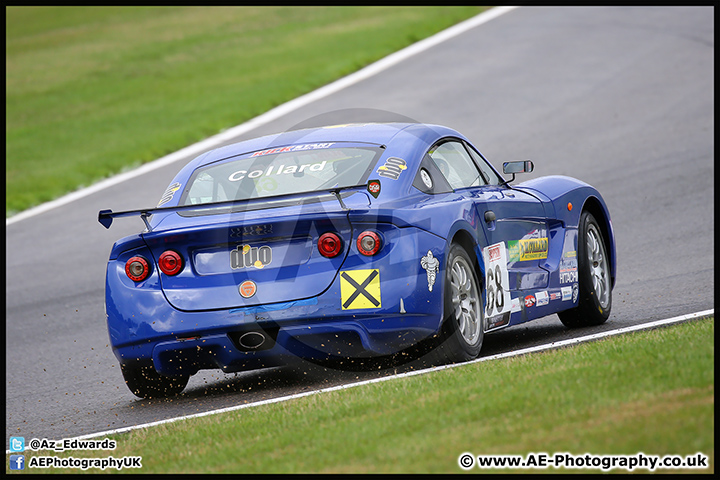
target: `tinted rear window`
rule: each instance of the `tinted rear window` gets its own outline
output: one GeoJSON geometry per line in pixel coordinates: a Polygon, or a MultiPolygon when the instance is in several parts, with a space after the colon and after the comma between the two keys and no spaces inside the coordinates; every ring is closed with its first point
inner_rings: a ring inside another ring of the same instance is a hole
{"type": "Polygon", "coordinates": [[[269,197],[357,185],[365,182],[382,152],[381,147],[364,144],[350,144],[342,142],[285,146],[247,154],[200,168],[194,172],[187,185],[180,200],[180,205],[194,205],[222,201],[269,197]]]}

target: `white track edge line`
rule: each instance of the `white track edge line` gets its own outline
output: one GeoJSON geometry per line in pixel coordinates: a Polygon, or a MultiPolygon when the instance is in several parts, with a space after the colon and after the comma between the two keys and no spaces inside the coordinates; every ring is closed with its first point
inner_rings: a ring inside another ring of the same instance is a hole
{"type": "MultiPolygon", "coordinates": [[[[74,437],[62,440],[82,440],[124,433],[129,431],[152,427],[184,420],[229,412],[243,409],[293,400],[313,395],[325,393],[403,378],[459,367],[476,363],[523,355],[553,349],[626,333],[663,326],[709,316],[714,314],[714,309],[707,310],[666,319],[649,322],[628,327],[622,327],[618,329],[552,343],[494,355],[463,363],[446,365],[420,370],[348,384],[342,385],[281,397],[214,410],[206,412],[168,419],[101,432],[74,437]]],[[[6,454],[17,453],[7,450],[6,454]]]]}
{"type": "Polygon", "coordinates": [[[328,96],[374,75],[408,58],[493,19],[516,8],[514,5],[492,8],[425,39],[419,41],[403,49],[389,55],[349,75],[276,107],[242,124],[225,130],[220,133],[153,161],[144,164],[137,168],[100,181],[90,186],[70,193],[56,199],[26,210],[6,219],[6,227],[12,224],[67,204],[156,169],[166,166],[184,158],[197,155],[218,146],[222,143],[281,117],[308,104],[328,96]]]}

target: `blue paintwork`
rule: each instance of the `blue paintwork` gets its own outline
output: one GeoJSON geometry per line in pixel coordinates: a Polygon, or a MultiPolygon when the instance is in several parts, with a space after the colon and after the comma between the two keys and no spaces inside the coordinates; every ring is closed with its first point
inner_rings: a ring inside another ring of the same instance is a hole
{"type": "Polygon", "coordinates": [[[163,374],[193,373],[202,367],[233,371],[283,363],[289,356],[322,357],[329,354],[379,355],[395,353],[439,331],[442,321],[445,259],[453,242],[465,238],[478,263],[478,278],[484,279],[483,248],[491,244],[541,236],[549,239],[547,258],[509,263],[511,296],[521,300],[507,327],[578,305],[558,298],[576,266],[578,220],[584,207],[595,209],[606,233],[613,281],[615,276],[615,243],[609,213],[601,195],[591,186],[569,177],[553,176],[539,178],[512,186],[500,185],[469,188],[430,195],[412,186],[421,161],[430,147],[443,138],[467,139],[451,128],[417,124],[372,124],[302,130],[250,140],[203,153],[182,169],[171,182],[181,187],[163,207],[175,207],[195,168],[269,148],[312,143],[352,141],[384,146],[384,150],[369,178],[381,180],[382,190],[377,198],[358,188],[343,196],[346,211],[332,194],[318,202],[231,214],[184,216],[175,212],[155,211],[150,221],[151,230],[121,239],[113,246],[107,269],[106,288],[107,323],[113,350],[121,363],[151,362],[163,374]],[[381,307],[343,310],[341,273],[355,270],[379,270],[381,307]],[[248,352],[237,349],[227,333],[260,328],[277,335],[275,345],[267,350],[248,352]],[[337,232],[343,239],[343,254],[331,260],[318,255],[317,238],[327,231],[337,232]],[[355,244],[358,234],[370,228],[381,235],[385,246],[374,257],[360,255],[355,244]],[[170,278],[157,268],[158,255],[170,248],[178,251],[186,263],[180,274],[170,278]],[[126,260],[135,255],[142,255],[152,263],[150,277],[136,284],[124,272],[126,260]],[[273,259],[257,267],[233,268],[246,244],[251,258],[264,246],[273,259]],[[393,157],[405,160],[407,167],[396,180],[378,176],[377,168],[393,157]],[[432,291],[420,259],[430,250],[441,267],[432,291]],[[554,297],[547,305],[525,308],[523,297],[546,291],[554,297]],[[246,300],[239,295],[238,286],[247,279],[257,283],[257,294],[246,300]],[[497,220],[487,223],[482,215],[490,208],[498,214],[497,220]]]}

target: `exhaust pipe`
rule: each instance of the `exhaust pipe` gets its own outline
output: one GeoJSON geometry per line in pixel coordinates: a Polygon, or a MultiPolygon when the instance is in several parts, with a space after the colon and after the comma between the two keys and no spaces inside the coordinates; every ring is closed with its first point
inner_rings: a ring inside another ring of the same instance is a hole
{"type": "Polygon", "coordinates": [[[241,351],[248,352],[255,352],[274,348],[279,331],[279,327],[275,325],[269,325],[262,327],[254,325],[252,330],[244,329],[237,331],[228,332],[228,337],[236,348],[241,351]]]}
{"type": "Polygon", "coordinates": [[[239,345],[246,349],[250,350],[254,350],[258,349],[265,343],[266,337],[262,333],[254,331],[250,331],[240,336],[238,340],[239,345]]]}

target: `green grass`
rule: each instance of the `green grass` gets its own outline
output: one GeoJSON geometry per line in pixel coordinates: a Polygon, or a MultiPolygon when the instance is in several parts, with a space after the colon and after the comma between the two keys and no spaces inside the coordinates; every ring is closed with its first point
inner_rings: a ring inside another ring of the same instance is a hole
{"type": "MultiPolygon", "coordinates": [[[[460,473],[457,458],[466,451],[478,455],[524,455],[533,452],[605,455],[609,454],[692,455],[701,452],[709,457],[710,469],[688,471],[707,474],[714,471],[714,318],[659,329],[628,334],[570,348],[481,363],[268,405],[179,422],[114,436],[119,446],[114,452],[72,452],[56,455],[77,457],[142,456],[143,473],[460,473]]],[[[527,470],[542,474],[555,470],[527,470]]],[[[593,470],[567,470],[578,474],[593,470]]]]}
{"type": "Polygon", "coordinates": [[[6,217],[122,171],[155,159],[241,123],[272,108],[348,74],[406,46],[481,12],[483,7],[21,7],[6,7],[6,217]]]}

